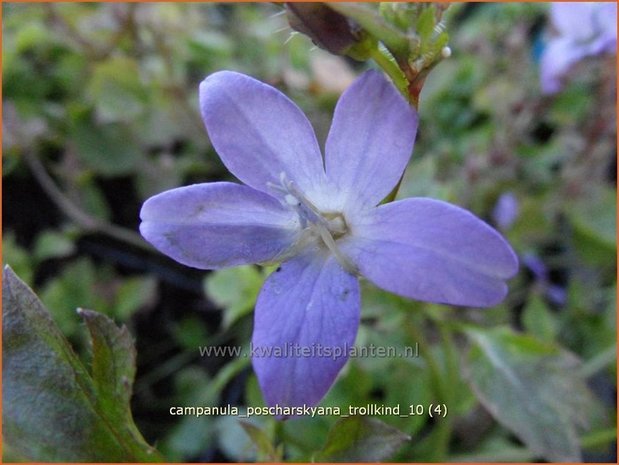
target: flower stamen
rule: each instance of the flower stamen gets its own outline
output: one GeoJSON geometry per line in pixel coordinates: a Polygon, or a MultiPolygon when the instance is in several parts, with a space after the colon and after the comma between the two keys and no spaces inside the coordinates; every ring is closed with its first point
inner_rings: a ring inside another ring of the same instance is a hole
{"type": "Polygon", "coordinates": [[[301,226],[315,236],[320,238],[322,242],[336,258],[343,268],[352,274],[358,274],[358,270],[350,260],[341,252],[335,241],[348,233],[348,229],[344,215],[339,212],[321,212],[307,197],[297,186],[293,181],[289,180],[283,171],[280,175],[281,187],[270,183],[269,187],[279,192],[284,194],[284,200],[286,204],[295,209],[301,221],[301,226]]]}

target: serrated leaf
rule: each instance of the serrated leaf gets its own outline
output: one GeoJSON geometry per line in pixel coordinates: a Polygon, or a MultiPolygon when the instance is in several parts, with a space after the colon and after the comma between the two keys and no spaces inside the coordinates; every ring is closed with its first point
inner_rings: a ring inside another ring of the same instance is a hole
{"type": "Polygon", "coordinates": [[[78,313],[84,320],[89,331],[92,343],[92,362],[91,373],[95,388],[99,396],[99,400],[105,408],[106,412],[122,417],[125,413],[130,400],[132,386],[135,375],[135,360],[136,356],[134,344],[125,325],[119,329],[114,322],[104,315],[90,310],[78,309],[78,313]]]}
{"type": "Polygon", "coordinates": [[[590,413],[596,410],[597,406],[584,380],[578,375],[579,360],[573,355],[555,345],[542,342],[528,335],[519,334],[505,327],[488,330],[468,329],[467,334],[474,345],[469,355],[467,371],[472,388],[479,400],[497,421],[512,432],[538,456],[552,462],[581,462],[578,429],[586,424],[590,413]]]}
{"type": "Polygon", "coordinates": [[[89,374],[36,295],[7,266],[3,273],[3,439],[14,455],[29,461],[92,462],[149,462],[162,460],[159,454],[143,440],[131,418],[129,400],[135,367],[134,362],[133,344],[126,330],[117,328],[108,318],[94,312],[82,311],[93,339],[93,373],[89,374]]]}
{"type": "Polygon", "coordinates": [[[353,462],[374,462],[386,460],[393,456],[406,441],[410,440],[409,436],[395,428],[377,419],[359,416],[353,416],[338,421],[329,432],[325,446],[316,456],[314,461],[353,462]]]}

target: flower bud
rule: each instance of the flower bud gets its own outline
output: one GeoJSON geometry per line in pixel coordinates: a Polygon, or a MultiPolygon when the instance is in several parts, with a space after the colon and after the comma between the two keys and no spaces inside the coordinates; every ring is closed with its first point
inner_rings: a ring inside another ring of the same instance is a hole
{"type": "Polygon", "coordinates": [[[359,28],[350,21],[349,19],[333,10],[323,3],[299,3],[287,2],[286,6],[288,22],[293,29],[310,37],[315,45],[337,55],[345,55],[350,48],[358,42],[358,38],[356,32],[359,28]]]}

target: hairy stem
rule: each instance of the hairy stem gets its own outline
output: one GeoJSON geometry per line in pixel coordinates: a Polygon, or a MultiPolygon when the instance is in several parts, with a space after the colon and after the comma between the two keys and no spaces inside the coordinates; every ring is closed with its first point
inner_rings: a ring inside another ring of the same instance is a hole
{"type": "Polygon", "coordinates": [[[409,45],[406,36],[400,31],[388,23],[376,12],[365,5],[354,3],[329,3],[328,6],[339,13],[352,19],[357,22],[360,26],[385,45],[394,56],[407,56],[409,45]]]}
{"type": "Polygon", "coordinates": [[[408,91],[408,83],[404,74],[395,62],[378,48],[374,48],[371,52],[370,56],[388,75],[391,79],[396,87],[408,101],[410,101],[408,91]]]}

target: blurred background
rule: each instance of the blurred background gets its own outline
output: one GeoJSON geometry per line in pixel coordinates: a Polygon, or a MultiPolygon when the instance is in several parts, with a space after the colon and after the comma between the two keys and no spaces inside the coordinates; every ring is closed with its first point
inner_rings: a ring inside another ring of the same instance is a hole
{"type": "MultiPolygon", "coordinates": [[[[248,359],[200,357],[198,346],[247,345],[251,335],[253,303],[267,272],[252,265],[210,273],[183,267],[153,250],[137,233],[140,206],[147,197],[178,185],[232,179],[211,146],[196,107],[198,84],[207,74],[224,69],[238,70],[278,87],[305,111],[323,144],[338,95],[369,65],[329,54],[290,28],[281,4],[130,4],[116,3],[3,4],[3,260],[37,292],[79,354],[86,357],[86,337],[75,307],[93,308],[128,326],[137,344],[138,368],[132,403],[134,417],[145,438],[171,461],[233,461],[257,459],[255,448],[234,417],[176,417],[169,414],[170,405],[260,405],[264,404],[248,359]]],[[[545,95],[540,90],[539,59],[551,32],[547,4],[456,4],[448,10],[451,56],[431,72],[420,98],[420,128],[413,158],[400,188],[399,197],[424,196],[446,200],[469,209],[503,232],[517,252],[522,266],[503,305],[487,310],[461,309],[397,299],[368,285],[364,287],[362,324],[356,343],[403,346],[415,340],[407,329],[419,322],[433,343],[433,328],[421,314],[491,326],[505,324],[545,341],[556,342],[589,363],[588,383],[607,418],[593,424],[584,457],[596,461],[615,461],[613,430],[616,407],[616,55],[589,56],[572,67],[559,94],[545,95]]],[[[351,359],[323,405],[344,405],[429,403],[433,397],[433,381],[423,359],[351,359]]],[[[460,369],[452,409],[449,460],[532,460],[530,453],[479,404],[460,369]]],[[[284,441],[287,459],[306,460],[323,445],[335,418],[296,419],[279,426],[269,417],[251,420],[284,441]]],[[[431,418],[382,418],[413,437],[394,460],[423,461],[431,457],[423,440],[435,425],[431,418]]]]}

